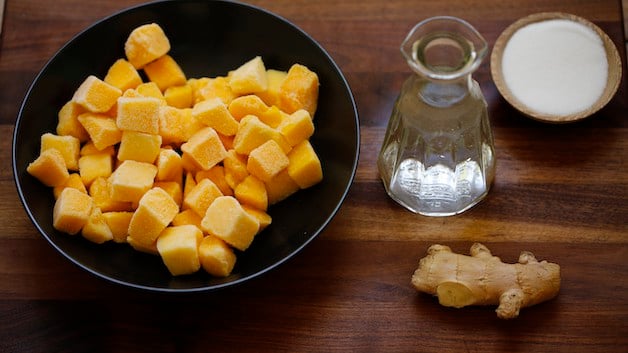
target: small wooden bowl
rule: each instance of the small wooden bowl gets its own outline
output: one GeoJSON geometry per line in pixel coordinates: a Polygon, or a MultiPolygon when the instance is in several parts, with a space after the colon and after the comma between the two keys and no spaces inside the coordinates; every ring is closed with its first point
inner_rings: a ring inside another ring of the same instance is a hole
{"type": "Polygon", "coordinates": [[[530,15],[518,20],[505,29],[498,38],[493,48],[490,61],[492,78],[498,90],[505,100],[519,111],[529,117],[539,121],[553,123],[566,123],[580,120],[590,116],[605,106],[616,93],[622,76],[622,64],[617,48],[605,32],[588,20],[571,14],[559,12],[545,12],[530,15]],[[511,92],[505,82],[502,70],[502,57],[504,50],[510,39],[517,30],[530,24],[555,19],[565,19],[585,25],[595,31],[603,42],[608,62],[608,73],[606,86],[600,98],[588,108],[579,112],[567,115],[552,115],[535,111],[522,103],[511,92]]]}

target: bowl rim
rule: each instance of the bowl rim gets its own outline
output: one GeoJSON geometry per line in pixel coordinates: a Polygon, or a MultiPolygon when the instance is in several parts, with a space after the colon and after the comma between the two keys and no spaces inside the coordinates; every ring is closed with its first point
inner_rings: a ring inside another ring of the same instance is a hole
{"type": "Polygon", "coordinates": [[[263,275],[278,267],[291,259],[321,234],[337,214],[345,200],[355,179],[359,161],[361,141],[359,114],[353,93],[349,84],[341,69],[324,47],[310,35],[298,26],[280,15],[255,5],[229,0],[157,0],[120,9],[91,23],[74,35],[52,54],[34,77],[23,98],[16,117],[12,137],[12,168],[13,180],[21,203],[28,217],[39,233],[56,251],[75,265],[100,279],[125,287],[153,292],[172,293],[189,293],[214,291],[238,285],[263,275]],[[355,127],[355,151],[353,155],[347,181],[336,204],[315,231],[310,234],[299,246],[293,249],[286,255],[265,267],[248,275],[239,277],[229,281],[221,283],[187,288],[160,287],[140,284],[122,280],[93,269],[76,259],[56,244],[38,222],[26,200],[20,181],[20,171],[17,166],[17,145],[19,133],[23,127],[21,123],[23,114],[32,92],[55,59],[74,42],[98,25],[130,12],[164,3],[201,3],[212,2],[240,6],[261,14],[272,17],[297,31],[321,52],[331,67],[337,74],[348,97],[355,127]]]}
{"type": "Polygon", "coordinates": [[[519,19],[511,24],[500,34],[495,43],[490,57],[490,70],[493,81],[502,97],[512,106],[524,115],[537,121],[557,124],[561,124],[573,122],[588,118],[608,104],[618,90],[622,76],[622,67],[621,58],[615,45],[608,35],[594,23],[580,16],[564,12],[542,12],[529,15],[519,19]],[[608,64],[608,73],[606,85],[602,94],[594,104],[584,110],[566,115],[557,115],[538,112],[525,105],[512,94],[503,77],[502,66],[502,58],[503,52],[511,37],[520,29],[530,24],[556,19],[567,20],[584,25],[597,33],[603,44],[608,64]]]}

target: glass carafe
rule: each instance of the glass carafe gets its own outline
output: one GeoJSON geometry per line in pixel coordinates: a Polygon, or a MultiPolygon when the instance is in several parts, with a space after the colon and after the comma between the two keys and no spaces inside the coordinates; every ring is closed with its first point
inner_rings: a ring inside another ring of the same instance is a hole
{"type": "Polygon", "coordinates": [[[386,190],[392,199],[413,212],[430,216],[446,216],[458,214],[472,207],[486,196],[493,180],[495,167],[493,139],[487,112],[487,105],[478,83],[470,76],[480,65],[488,50],[487,43],[471,25],[460,19],[452,17],[434,17],[418,23],[410,32],[401,45],[401,52],[414,72],[405,82],[394,106],[378,158],[378,169],[386,190]]]}

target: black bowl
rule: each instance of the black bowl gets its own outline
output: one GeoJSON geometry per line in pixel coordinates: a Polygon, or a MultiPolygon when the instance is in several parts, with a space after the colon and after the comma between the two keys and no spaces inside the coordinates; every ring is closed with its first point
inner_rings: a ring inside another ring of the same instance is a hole
{"type": "Polygon", "coordinates": [[[359,124],[356,107],[349,87],[341,72],[328,53],[307,34],[283,18],[256,7],[228,1],[180,0],[154,2],[125,10],[99,21],[72,39],[48,62],[34,81],[25,98],[16,121],[13,140],[13,171],[19,196],[30,218],[46,240],[65,257],[80,267],[100,277],[126,286],[163,292],[183,292],[212,290],[243,282],[271,270],[296,254],[319,234],[332,219],[345,198],[355,174],[359,152],[359,124]],[[170,53],[181,66],[188,77],[195,77],[223,75],[257,55],[261,55],[267,68],[286,70],[294,63],[301,63],[317,73],[320,81],[319,105],[315,118],[316,131],[310,140],[318,154],[323,168],[324,180],[312,188],[300,191],[268,209],[274,222],[256,237],[250,248],[240,254],[232,274],[225,278],[215,278],[201,271],[193,275],[172,277],[159,257],[138,252],[123,244],[93,244],[79,236],[72,236],[56,231],[52,225],[53,194],[50,188],[44,186],[24,170],[39,155],[41,134],[55,131],[58,111],[90,73],[103,78],[108,68],[116,59],[124,57],[124,42],[133,28],[151,22],[158,23],[169,38],[172,46],[170,53]]]}

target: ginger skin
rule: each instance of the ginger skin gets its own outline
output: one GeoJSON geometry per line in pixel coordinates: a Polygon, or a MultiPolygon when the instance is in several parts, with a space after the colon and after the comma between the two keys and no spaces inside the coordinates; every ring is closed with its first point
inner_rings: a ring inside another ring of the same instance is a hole
{"type": "Polygon", "coordinates": [[[498,305],[496,312],[500,319],[511,319],[517,317],[521,308],[528,307],[553,298],[558,294],[560,286],[560,265],[543,261],[539,262],[532,253],[525,251],[521,252],[518,263],[513,264],[503,263],[499,257],[493,256],[487,247],[479,243],[471,245],[470,256],[453,253],[449,247],[437,244],[429,247],[427,256],[420,260],[419,266],[412,276],[412,284],[419,291],[438,296],[440,305],[459,308],[470,305],[498,305]]]}

